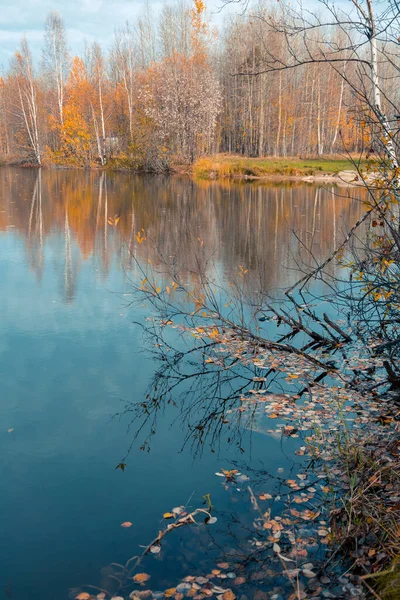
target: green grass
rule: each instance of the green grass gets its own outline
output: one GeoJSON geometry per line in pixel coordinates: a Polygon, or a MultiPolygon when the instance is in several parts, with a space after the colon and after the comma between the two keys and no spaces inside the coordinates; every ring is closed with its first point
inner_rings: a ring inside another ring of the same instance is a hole
{"type": "Polygon", "coordinates": [[[193,164],[193,173],[196,177],[204,179],[231,177],[240,177],[293,176],[330,175],[334,175],[343,170],[348,169],[354,169],[352,161],[340,158],[313,158],[309,159],[291,158],[250,158],[231,155],[216,155],[216,156],[200,158],[193,164]]]}

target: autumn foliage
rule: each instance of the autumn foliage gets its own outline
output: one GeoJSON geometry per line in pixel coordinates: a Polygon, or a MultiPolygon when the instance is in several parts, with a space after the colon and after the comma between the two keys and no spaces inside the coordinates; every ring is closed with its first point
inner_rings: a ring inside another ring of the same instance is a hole
{"type": "MultiPolygon", "coordinates": [[[[108,166],[120,168],[165,171],[175,162],[191,163],[200,156],[222,152],[227,152],[252,156],[286,156],[330,154],[344,150],[359,151],[366,142],[365,131],[360,124],[360,104],[338,69],[334,70],[327,64],[304,65],[295,70],[264,73],[262,67],[266,50],[285,59],[285,36],[271,30],[267,22],[276,10],[260,8],[259,19],[233,18],[218,36],[210,23],[203,0],[193,0],[190,5],[165,5],[157,20],[148,7],[133,26],[128,23],[117,31],[110,51],[107,55],[97,42],[86,48],[83,56],[69,57],[65,26],[58,13],[51,13],[46,21],[42,65],[37,70],[25,38],[11,63],[9,73],[0,80],[0,161],[53,164],[75,167],[108,166]]],[[[347,64],[346,76],[351,84],[355,68],[347,64]]],[[[339,43],[334,37],[332,32],[332,44],[339,43]]]]}

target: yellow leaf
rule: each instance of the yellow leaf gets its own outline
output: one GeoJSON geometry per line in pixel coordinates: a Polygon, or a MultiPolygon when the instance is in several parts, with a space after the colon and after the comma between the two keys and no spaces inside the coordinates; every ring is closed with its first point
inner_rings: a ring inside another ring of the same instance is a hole
{"type": "Polygon", "coordinates": [[[166,590],[165,591],[164,593],[165,597],[170,597],[174,596],[176,592],[176,588],[171,588],[166,590]]]}
{"type": "Polygon", "coordinates": [[[166,519],[176,518],[174,514],[170,512],[167,512],[163,514],[163,518],[166,519]]]}
{"type": "Polygon", "coordinates": [[[219,332],[217,328],[214,328],[212,332],[209,335],[210,338],[214,338],[218,336],[219,334],[219,332]]]}

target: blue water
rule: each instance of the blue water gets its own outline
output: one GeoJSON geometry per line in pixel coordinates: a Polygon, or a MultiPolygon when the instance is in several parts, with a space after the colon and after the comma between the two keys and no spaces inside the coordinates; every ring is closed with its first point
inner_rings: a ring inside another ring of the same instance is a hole
{"type": "MultiPolygon", "coordinates": [[[[133,252],[140,263],[147,264],[148,252],[131,237],[142,227],[171,255],[191,255],[191,240],[200,235],[211,245],[222,274],[243,264],[266,265],[266,277],[272,287],[290,283],[297,273],[284,271],[291,259],[290,228],[307,231],[317,210],[319,251],[323,256],[333,244],[332,210],[336,210],[337,230],[358,211],[356,204],[342,201],[333,206],[330,192],[323,190],[316,210],[314,188],[275,188],[208,185],[197,186],[188,180],[141,178],[120,174],[101,181],[102,175],[79,172],[42,172],[36,170],[0,169],[0,377],[1,387],[0,420],[1,484],[0,537],[0,585],[6,598],[50,600],[68,598],[69,590],[86,583],[102,586],[105,567],[112,562],[124,562],[157,535],[163,513],[186,502],[192,494],[191,507],[200,506],[203,494],[210,493],[220,519],[213,533],[221,544],[230,543],[226,528],[231,511],[243,511],[227,493],[215,472],[236,462],[275,473],[280,466],[288,472],[292,465],[277,440],[255,433],[244,457],[233,445],[222,443],[219,455],[207,449],[195,458],[188,448],[181,453],[184,431],[178,423],[171,427],[175,415],[173,407],[159,419],[150,454],[133,445],[124,472],[115,468],[129,448],[135,428],[128,430],[130,415],[115,417],[127,403],[142,400],[156,365],[146,353],[140,327],[132,322],[145,320],[148,308],[129,306],[131,284],[139,275],[129,255],[133,252]],[[107,217],[120,216],[118,226],[107,223],[107,217]],[[124,520],[134,523],[129,530],[119,527],[124,520]]],[[[196,562],[209,560],[198,544],[183,561],[182,544],[192,544],[186,531],[170,537],[168,557],[145,564],[158,586],[173,584],[174,577],[187,574],[196,562]]]]}

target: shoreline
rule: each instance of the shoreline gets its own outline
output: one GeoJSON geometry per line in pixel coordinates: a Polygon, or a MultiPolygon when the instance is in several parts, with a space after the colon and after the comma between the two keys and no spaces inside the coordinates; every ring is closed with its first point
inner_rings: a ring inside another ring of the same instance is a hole
{"type": "Polygon", "coordinates": [[[61,165],[44,165],[7,163],[3,162],[0,167],[8,167],[26,169],[39,169],[65,171],[75,170],[95,172],[124,173],[129,173],[137,175],[152,175],[175,176],[187,177],[195,181],[220,182],[224,181],[239,182],[272,182],[279,183],[290,182],[318,184],[327,183],[345,187],[363,186],[365,182],[356,180],[357,176],[357,171],[348,169],[333,173],[320,171],[311,174],[273,173],[267,173],[258,175],[252,174],[233,172],[228,174],[220,175],[213,171],[206,176],[200,176],[196,174],[194,165],[186,167],[172,165],[170,170],[159,172],[108,166],[95,166],[85,167],[61,165]]]}

